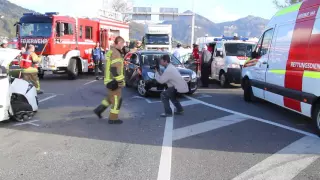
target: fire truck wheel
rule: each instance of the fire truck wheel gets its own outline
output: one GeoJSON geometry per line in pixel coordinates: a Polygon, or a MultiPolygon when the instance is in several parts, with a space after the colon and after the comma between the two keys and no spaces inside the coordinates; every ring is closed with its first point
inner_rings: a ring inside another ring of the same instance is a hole
{"type": "Polygon", "coordinates": [[[68,75],[69,79],[73,80],[77,78],[79,71],[78,72],[77,60],[73,58],[70,60],[70,62],[68,68],[68,75]]]}

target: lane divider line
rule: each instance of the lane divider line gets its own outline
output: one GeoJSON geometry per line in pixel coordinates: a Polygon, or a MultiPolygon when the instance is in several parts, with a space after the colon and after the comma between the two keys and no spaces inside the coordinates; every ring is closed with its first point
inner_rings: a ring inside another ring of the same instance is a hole
{"type": "Polygon", "coordinates": [[[312,137],[319,138],[320,140],[320,138],[318,135],[304,131],[278,123],[274,122],[264,119],[256,117],[242,113],[228,109],[218,106],[202,101],[195,98],[193,98],[189,96],[184,95],[184,97],[189,98],[187,99],[193,100],[199,103],[209,107],[217,109],[223,111],[233,114],[239,115],[247,118],[250,119],[265,123],[271,125],[275,126],[288,130],[301,134],[312,137]]]}
{"type": "Polygon", "coordinates": [[[51,99],[57,97],[57,95],[54,95],[50,96],[46,98],[39,100],[39,103],[42,103],[43,102],[51,99]]]}
{"type": "MultiPolygon", "coordinates": [[[[172,156],[173,128],[174,116],[170,117],[166,117],[166,120],[164,132],[163,141],[161,153],[160,162],[159,167],[157,180],[170,180],[171,178],[171,172],[172,156]]],[[[170,104],[172,111],[173,113],[174,111],[174,107],[171,101],[170,100],[170,104]]]]}
{"type": "Polygon", "coordinates": [[[82,85],[84,86],[88,85],[97,81],[98,80],[92,80],[94,81],[90,81],[82,85]]]}

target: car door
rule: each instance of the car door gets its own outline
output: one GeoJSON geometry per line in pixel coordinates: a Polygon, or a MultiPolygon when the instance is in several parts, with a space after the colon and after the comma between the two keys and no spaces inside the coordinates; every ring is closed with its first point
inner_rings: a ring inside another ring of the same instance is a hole
{"type": "Polygon", "coordinates": [[[222,49],[222,43],[218,42],[220,43],[217,43],[215,47],[212,61],[211,66],[211,77],[214,79],[218,80],[219,78],[219,71],[218,62],[221,61],[221,57],[223,56],[222,49]]]}
{"type": "Polygon", "coordinates": [[[133,53],[131,57],[130,56],[130,61],[128,69],[129,70],[128,73],[130,77],[129,80],[130,85],[132,85],[136,86],[139,79],[139,77],[141,73],[140,63],[139,56],[137,53],[133,53]]]}
{"type": "Polygon", "coordinates": [[[252,84],[253,88],[252,89],[255,96],[261,98],[261,99],[265,99],[265,89],[264,89],[266,81],[266,72],[268,67],[268,63],[271,43],[273,38],[274,30],[275,29],[271,28],[264,32],[263,36],[260,39],[254,51],[253,50],[252,58],[253,60],[257,60],[257,62],[253,68],[251,72],[252,78],[252,84]]]}
{"type": "Polygon", "coordinates": [[[136,62],[138,57],[136,53],[130,53],[130,56],[129,53],[126,57],[125,71],[126,77],[126,81],[129,85],[133,85],[133,77],[136,67],[136,62]]]}

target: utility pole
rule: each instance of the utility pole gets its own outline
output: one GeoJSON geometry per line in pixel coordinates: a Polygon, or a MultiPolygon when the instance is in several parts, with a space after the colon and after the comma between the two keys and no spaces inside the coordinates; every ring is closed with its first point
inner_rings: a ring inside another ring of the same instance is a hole
{"type": "Polygon", "coordinates": [[[194,5],[194,0],[192,0],[192,18],[191,33],[191,46],[189,47],[192,47],[194,43],[194,36],[195,24],[195,20],[194,5]]]}

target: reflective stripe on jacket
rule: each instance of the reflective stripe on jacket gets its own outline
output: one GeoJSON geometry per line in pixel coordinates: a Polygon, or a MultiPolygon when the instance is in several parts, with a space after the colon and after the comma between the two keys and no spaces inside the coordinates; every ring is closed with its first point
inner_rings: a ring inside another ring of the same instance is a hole
{"type": "Polygon", "coordinates": [[[121,51],[116,49],[117,48],[112,48],[107,52],[106,57],[106,65],[104,83],[105,85],[110,82],[114,79],[120,83],[120,86],[122,86],[125,84],[124,79],[124,61],[121,55],[121,51]]]}
{"type": "Polygon", "coordinates": [[[37,62],[38,64],[41,60],[41,58],[33,52],[31,53],[26,53],[22,54],[22,59],[20,61],[20,66],[22,70],[23,73],[38,73],[38,67],[37,62]]]}

